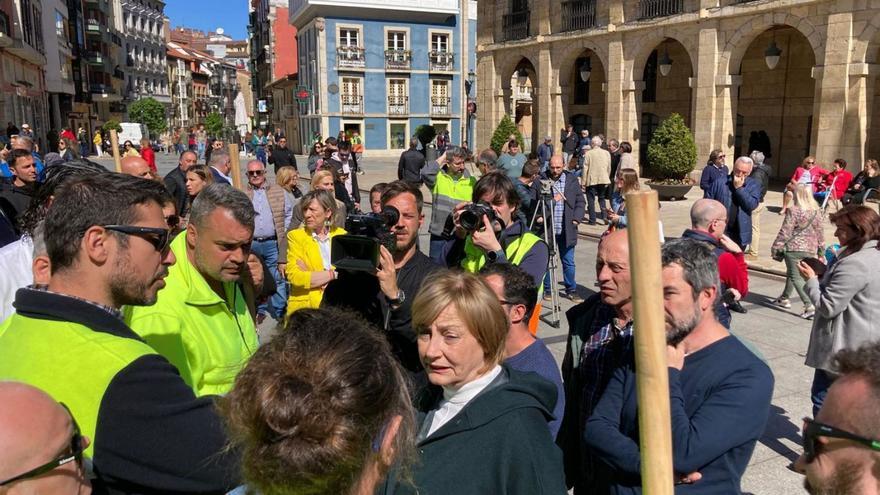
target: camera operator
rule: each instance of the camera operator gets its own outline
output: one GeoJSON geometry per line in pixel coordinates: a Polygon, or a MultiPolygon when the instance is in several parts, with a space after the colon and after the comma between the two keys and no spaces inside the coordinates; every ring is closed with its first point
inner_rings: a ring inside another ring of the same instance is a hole
{"type": "MultiPolygon", "coordinates": [[[[542,181],[535,181],[533,187],[535,194],[548,192],[550,196],[541,194],[547,202],[546,211],[552,215],[552,225],[557,249],[563,268],[563,276],[565,291],[562,295],[576,304],[584,301],[576,292],[574,251],[577,241],[578,225],[583,217],[586,203],[577,178],[573,172],[564,170],[563,156],[556,155],[551,158],[547,172],[541,177],[542,181]],[[549,191],[542,191],[542,187],[549,187],[549,191]]],[[[550,277],[548,272],[544,280],[544,300],[550,300],[553,287],[550,287],[550,277]]]]}
{"type": "Polygon", "coordinates": [[[411,326],[411,303],[423,282],[431,273],[442,268],[418,249],[418,232],[424,221],[422,193],[417,185],[403,181],[396,181],[388,184],[381,198],[382,207],[395,207],[399,212],[399,220],[391,228],[395,238],[395,248],[390,252],[384,246],[380,246],[380,266],[376,273],[341,271],[338,279],[329,284],[324,293],[321,307],[332,306],[347,307],[361,314],[365,319],[385,330],[393,351],[405,368],[412,372],[418,372],[423,369],[418,356],[416,335],[411,326]]]}
{"type": "Polygon", "coordinates": [[[456,206],[453,215],[456,237],[444,245],[443,256],[448,267],[459,266],[472,273],[476,273],[487,263],[511,263],[518,266],[531,276],[537,286],[541,286],[548,267],[549,253],[547,245],[537,236],[530,232],[527,225],[517,214],[521,201],[513,182],[501,170],[484,175],[473,188],[472,203],[462,203],[456,206]],[[480,215],[474,222],[479,225],[470,225],[474,215],[480,215]]]}

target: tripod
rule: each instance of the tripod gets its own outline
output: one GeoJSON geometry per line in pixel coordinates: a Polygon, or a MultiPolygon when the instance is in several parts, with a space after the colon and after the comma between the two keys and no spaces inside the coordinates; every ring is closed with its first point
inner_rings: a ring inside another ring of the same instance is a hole
{"type": "Polygon", "coordinates": [[[551,307],[549,311],[541,314],[540,319],[555,328],[560,328],[560,317],[561,307],[559,303],[557,270],[558,266],[557,257],[557,247],[552,213],[555,201],[553,197],[552,184],[541,180],[541,190],[539,200],[539,207],[535,208],[528,228],[533,231],[539,214],[543,221],[544,230],[543,237],[549,251],[549,258],[548,271],[550,275],[550,281],[551,307]],[[548,215],[548,204],[550,216],[548,215]]]}

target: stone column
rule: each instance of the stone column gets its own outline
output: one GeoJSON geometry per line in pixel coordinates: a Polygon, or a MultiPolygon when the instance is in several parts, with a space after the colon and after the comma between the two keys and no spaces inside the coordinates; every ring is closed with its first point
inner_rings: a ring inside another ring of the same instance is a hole
{"type": "Polygon", "coordinates": [[[700,29],[694,77],[690,79],[692,108],[691,122],[697,151],[697,161],[694,168],[702,168],[705,161],[711,150],[717,147],[725,148],[726,143],[715,141],[716,134],[715,130],[717,125],[716,102],[716,74],[718,62],[718,55],[717,42],[718,34],[715,26],[700,29]]]}
{"type": "Polygon", "coordinates": [[[550,18],[551,4],[551,0],[532,0],[530,10],[530,22],[529,33],[530,37],[547,35],[551,33],[551,23],[550,18]]]}
{"type": "MultiPolygon", "coordinates": [[[[715,130],[711,140],[713,144],[704,151],[697,142],[698,156],[698,168],[702,169],[712,149],[720,148],[729,156],[733,155],[736,131],[736,120],[738,100],[734,95],[738,95],[737,89],[742,83],[742,75],[728,75],[720,74],[716,76],[714,92],[715,96],[715,130]]],[[[727,164],[732,164],[733,160],[728,160],[727,164]]]]}
{"type": "MultiPolygon", "coordinates": [[[[505,93],[498,81],[495,64],[495,57],[494,52],[482,52],[478,51],[476,72],[477,76],[476,92],[477,108],[475,130],[474,143],[469,143],[474,150],[483,149],[489,146],[495,125],[501,118],[505,111],[504,97],[505,93]]],[[[508,82],[506,90],[509,98],[510,87],[508,82]]]]}
{"type": "Polygon", "coordinates": [[[840,156],[850,164],[848,168],[854,175],[868,157],[871,125],[877,125],[872,118],[875,88],[879,66],[874,64],[854,64],[849,67],[849,82],[847,96],[849,109],[846,114],[846,130],[844,134],[844,140],[841,144],[840,156]]]}
{"type": "Polygon", "coordinates": [[[532,147],[536,148],[546,134],[553,135],[552,131],[558,124],[560,106],[559,101],[559,90],[555,82],[554,69],[549,48],[542,48],[538,53],[538,64],[536,78],[537,84],[536,93],[533,97],[533,116],[537,114],[537,121],[533,120],[532,147]]]}
{"type": "MultiPolygon", "coordinates": [[[[824,59],[825,65],[814,67],[813,77],[816,81],[813,122],[819,125],[814,125],[811,149],[820,163],[831,163],[845,149],[842,145],[847,139],[846,132],[858,132],[857,117],[851,118],[847,116],[848,104],[849,63],[851,48],[852,24],[852,13],[830,13],[828,20],[824,59]]],[[[844,159],[855,159],[857,148],[852,146],[853,156],[844,159]]]]}

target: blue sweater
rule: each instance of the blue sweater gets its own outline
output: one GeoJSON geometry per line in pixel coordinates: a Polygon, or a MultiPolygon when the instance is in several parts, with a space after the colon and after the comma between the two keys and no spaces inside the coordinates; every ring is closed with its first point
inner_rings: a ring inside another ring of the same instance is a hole
{"type": "Polygon", "coordinates": [[[535,373],[556,386],[558,397],[553,410],[554,419],[548,424],[552,435],[555,440],[560,427],[565,403],[565,395],[560,371],[553,356],[542,340],[539,338],[517,354],[505,360],[505,364],[519,371],[535,373]]]}
{"type": "Polygon", "coordinates": [[[727,178],[730,172],[726,165],[719,168],[709,162],[702,170],[700,182],[700,186],[704,193],[703,198],[714,199],[726,204],[726,201],[723,199],[726,193],[727,178]]]}
{"type": "MultiPolygon", "coordinates": [[[[758,440],[765,430],[772,394],[774,379],[769,367],[752,353],[735,336],[728,336],[686,357],[682,370],[669,369],[674,471],[680,474],[700,472],[703,478],[694,484],[676,486],[675,494],[741,494],[740,481],[758,440]]],[[[606,487],[612,494],[641,494],[639,437],[635,369],[631,362],[615,372],[594,412],[587,422],[584,436],[586,444],[607,464],[606,487]]]]}

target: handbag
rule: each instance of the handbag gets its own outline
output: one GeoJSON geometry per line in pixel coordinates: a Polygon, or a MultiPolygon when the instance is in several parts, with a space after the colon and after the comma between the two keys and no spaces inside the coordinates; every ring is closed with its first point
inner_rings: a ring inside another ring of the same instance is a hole
{"type": "Polygon", "coordinates": [[[806,224],[793,230],[793,231],[789,239],[786,240],[781,249],[771,249],[771,256],[774,261],[780,262],[784,260],[784,253],[786,252],[788,245],[799,233],[803,232],[806,228],[810,226],[816,217],[817,211],[814,211],[814,214],[806,224]]]}

